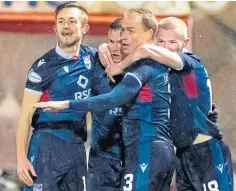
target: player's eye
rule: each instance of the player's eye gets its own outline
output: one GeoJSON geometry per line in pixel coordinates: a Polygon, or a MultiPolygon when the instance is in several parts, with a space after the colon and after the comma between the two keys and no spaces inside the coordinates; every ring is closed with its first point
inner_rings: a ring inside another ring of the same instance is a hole
{"type": "Polygon", "coordinates": [[[59,23],[60,24],[64,23],[65,22],[61,20],[57,22],[59,23]]]}
{"type": "Polygon", "coordinates": [[[78,23],[74,20],[70,20],[69,23],[74,24],[78,23]]]}
{"type": "Polygon", "coordinates": [[[171,44],[175,44],[177,42],[175,41],[170,41],[171,44]]]}
{"type": "Polygon", "coordinates": [[[109,40],[109,42],[113,44],[114,42],[115,41],[109,40]]]}

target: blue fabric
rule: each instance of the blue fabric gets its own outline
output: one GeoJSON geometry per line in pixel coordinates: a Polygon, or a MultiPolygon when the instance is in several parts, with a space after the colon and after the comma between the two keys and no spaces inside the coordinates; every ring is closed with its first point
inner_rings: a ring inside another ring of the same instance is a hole
{"type": "MultiPolygon", "coordinates": [[[[77,60],[67,55],[61,50],[58,47],[51,50],[37,60],[35,62],[29,70],[28,79],[26,83],[26,91],[28,91],[42,94],[46,91],[48,92],[48,96],[51,101],[69,100],[86,99],[90,97],[92,86],[95,80],[97,85],[101,81],[102,75],[100,70],[97,70],[97,62],[96,64],[97,57],[94,56],[94,49],[83,45],[81,45],[77,60]]],[[[45,112],[44,113],[42,109],[38,109],[35,113],[38,117],[37,123],[41,122],[69,120],[74,121],[80,121],[84,124],[86,112],[78,112],[70,109],[66,109],[55,113],[45,112]]]]}
{"type": "Polygon", "coordinates": [[[143,138],[144,136],[144,140],[142,139],[140,140],[139,145],[138,165],[137,170],[136,188],[135,190],[137,191],[148,190],[149,176],[150,160],[151,154],[150,149],[151,151],[150,144],[151,144],[150,137],[154,136],[154,126],[150,125],[152,121],[152,107],[151,103],[143,102],[140,107],[140,116],[142,121],[141,124],[141,134],[143,138]],[[139,186],[142,185],[144,186],[139,186]]]}
{"type": "Polygon", "coordinates": [[[227,171],[224,160],[223,155],[221,149],[221,147],[218,140],[214,139],[211,139],[209,142],[212,155],[213,159],[214,166],[216,167],[215,170],[217,180],[219,188],[219,190],[228,191],[230,191],[229,185],[228,174],[227,176],[227,171]]]}

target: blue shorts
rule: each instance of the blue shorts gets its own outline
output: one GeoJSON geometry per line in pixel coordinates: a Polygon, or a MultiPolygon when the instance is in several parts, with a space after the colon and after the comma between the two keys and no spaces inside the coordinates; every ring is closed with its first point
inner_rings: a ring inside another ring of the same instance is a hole
{"type": "Polygon", "coordinates": [[[125,165],[124,172],[122,177],[122,181],[121,190],[126,191],[169,191],[172,178],[175,168],[175,154],[173,146],[166,142],[160,141],[141,140],[134,143],[129,146],[125,148],[125,165]]]}
{"type": "Polygon", "coordinates": [[[86,156],[85,147],[69,129],[60,130],[44,129],[40,130],[34,131],[29,144],[28,157],[34,167],[36,171],[37,176],[32,187],[25,187],[23,191],[82,191],[86,185],[86,171],[87,173],[86,156]]]}
{"type": "Polygon", "coordinates": [[[88,165],[88,173],[87,177],[88,187],[88,191],[118,191],[120,190],[122,171],[123,173],[123,167],[120,160],[111,159],[98,154],[100,152],[92,149],[90,151],[88,165]]]}
{"type": "Polygon", "coordinates": [[[231,155],[228,145],[222,140],[213,138],[211,140],[188,147],[182,148],[178,148],[176,153],[177,159],[176,179],[177,183],[177,187],[178,191],[212,191],[210,190],[219,191],[233,191],[233,171],[231,155]]]}

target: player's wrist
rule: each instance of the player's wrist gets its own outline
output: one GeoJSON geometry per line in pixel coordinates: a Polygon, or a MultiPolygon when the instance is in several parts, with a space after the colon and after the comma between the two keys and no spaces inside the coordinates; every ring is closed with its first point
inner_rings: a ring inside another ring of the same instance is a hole
{"type": "Polygon", "coordinates": [[[25,153],[20,153],[22,154],[18,154],[17,157],[17,162],[19,162],[23,160],[27,160],[27,157],[25,153]]]}
{"type": "Polygon", "coordinates": [[[68,104],[68,108],[71,109],[72,109],[76,108],[76,104],[77,100],[67,100],[68,104]]]}
{"type": "Polygon", "coordinates": [[[124,71],[125,70],[127,66],[123,63],[119,63],[118,65],[117,63],[117,67],[118,67],[120,71],[124,71]]]}
{"type": "Polygon", "coordinates": [[[70,100],[66,100],[64,103],[64,107],[67,108],[71,107],[70,106],[70,100]]]}

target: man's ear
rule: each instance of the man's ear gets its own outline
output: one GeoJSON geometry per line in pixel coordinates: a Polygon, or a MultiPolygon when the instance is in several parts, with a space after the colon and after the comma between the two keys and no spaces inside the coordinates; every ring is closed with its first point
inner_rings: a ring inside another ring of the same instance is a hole
{"type": "Polygon", "coordinates": [[[153,29],[149,29],[148,34],[149,32],[149,37],[150,41],[153,41],[154,39],[154,33],[153,29]]]}
{"type": "Polygon", "coordinates": [[[183,44],[183,48],[186,48],[190,40],[189,39],[188,37],[187,39],[185,39],[183,44]]]}
{"type": "Polygon", "coordinates": [[[82,34],[86,34],[89,30],[89,26],[90,25],[87,24],[83,25],[82,30],[82,34]]]}

